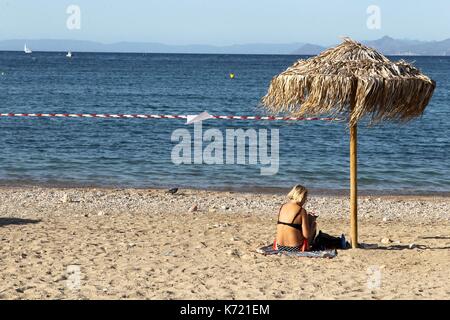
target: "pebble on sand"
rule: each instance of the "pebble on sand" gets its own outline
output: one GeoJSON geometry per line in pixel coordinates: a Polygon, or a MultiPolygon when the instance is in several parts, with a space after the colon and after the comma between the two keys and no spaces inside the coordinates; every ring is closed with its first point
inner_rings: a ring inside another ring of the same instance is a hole
{"type": "Polygon", "coordinates": [[[227,253],[228,255],[238,257],[238,259],[241,255],[237,249],[231,249],[233,250],[228,250],[227,253]]]}
{"type": "Polygon", "coordinates": [[[193,206],[192,205],[188,211],[190,213],[197,211],[198,211],[198,206],[199,205],[195,204],[193,206]]]}
{"type": "Polygon", "coordinates": [[[388,244],[392,242],[392,240],[388,238],[382,238],[381,241],[382,244],[388,244]]]}
{"type": "Polygon", "coordinates": [[[69,196],[70,195],[64,194],[61,199],[61,202],[66,203],[71,202],[71,200],[69,196]]]}

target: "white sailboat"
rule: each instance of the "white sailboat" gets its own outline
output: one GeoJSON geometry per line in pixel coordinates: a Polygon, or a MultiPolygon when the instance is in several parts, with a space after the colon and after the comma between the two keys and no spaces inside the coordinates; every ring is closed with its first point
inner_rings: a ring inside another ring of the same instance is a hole
{"type": "Polygon", "coordinates": [[[24,46],[24,52],[27,54],[31,54],[32,52],[32,50],[31,49],[27,47],[26,43],[24,46]]]}
{"type": "Polygon", "coordinates": [[[73,52],[69,51],[68,52],[66,55],[67,58],[71,58],[72,57],[72,53],[73,52]]]}

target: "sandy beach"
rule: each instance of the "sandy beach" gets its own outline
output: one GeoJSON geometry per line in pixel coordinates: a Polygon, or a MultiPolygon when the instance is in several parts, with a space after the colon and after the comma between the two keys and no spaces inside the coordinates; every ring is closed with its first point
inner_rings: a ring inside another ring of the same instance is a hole
{"type": "MultiPolygon", "coordinates": [[[[277,210],[284,199],[284,195],[192,190],[179,190],[174,196],[163,190],[79,188],[1,187],[0,192],[0,298],[5,299],[368,299],[450,299],[450,198],[427,196],[365,196],[359,198],[360,226],[360,242],[371,246],[365,249],[340,250],[335,259],[319,259],[278,256],[261,256],[254,249],[273,241],[277,210]],[[190,210],[196,204],[199,210],[190,210]]],[[[333,235],[349,234],[348,200],[346,196],[316,196],[312,194],[306,208],[319,214],[320,229],[333,235]]]]}

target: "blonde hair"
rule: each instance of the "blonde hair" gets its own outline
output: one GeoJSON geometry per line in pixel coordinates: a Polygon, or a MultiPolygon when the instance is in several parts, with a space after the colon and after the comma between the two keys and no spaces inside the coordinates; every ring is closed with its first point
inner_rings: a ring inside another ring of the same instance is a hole
{"type": "Polygon", "coordinates": [[[295,185],[292,189],[288,194],[288,199],[296,201],[297,203],[301,203],[305,201],[306,200],[308,191],[304,186],[300,185],[295,185]]]}

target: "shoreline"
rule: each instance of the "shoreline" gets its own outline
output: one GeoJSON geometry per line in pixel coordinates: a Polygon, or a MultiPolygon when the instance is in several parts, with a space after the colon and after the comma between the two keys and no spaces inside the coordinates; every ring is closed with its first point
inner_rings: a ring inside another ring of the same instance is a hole
{"type": "MultiPolygon", "coordinates": [[[[10,187],[0,186],[0,214],[7,215],[16,214],[20,217],[30,214],[45,217],[44,212],[63,212],[73,214],[77,217],[80,211],[117,214],[141,214],[164,215],[168,213],[188,213],[190,208],[196,205],[198,212],[210,213],[231,212],[238,214],[255,215],[267,217],[278,213],[279,206],[286,201],[287,193],[264,193],[251,191],[222,191],[179,188],[175,194],[169,194],[168,189],[83,187],[74,188],[64,187],[44,187],[40,186],[24,187],[10,187]]],[[[428,219],[450,220],[450,197],[446,196],[426,195],[358,195],[358,219],[392,219],[410,221],[428,219]]],[[[327,219],[349,219],[349,195],[325,195],[310,193],[305,208],[327,219]]]]}
{"type": "MultiPolygon", "coordinates": [[[[145,186],[109,185],[84,184],[54,183],[40,183],[4,182],[0,180],[0,189],[17,188],[32,188],[55,189],[77,189],[86,190],[93,189],[116,190],[116,189],[123,190],[127,189],[142,190],[165,190],[176,187],[185,190],[220,192],[229,192],[255,194],[273,194],[280,195],[287,194],[291,188],[271,187],[207,187],[204,188],[192,186],[188,187],[175,185],[159,186],[145,186]]],[[[410,199],[419,198],[450,198],[450,191],[405,191],[395,192],[392,190],[370,190],[358,189],[358,197],[373,197],[390,198],[392,197],[410,199]]],[[[349,197],[349,189],[343,189],[308,188],[311,195],[328,197],[349,197]]]]}

